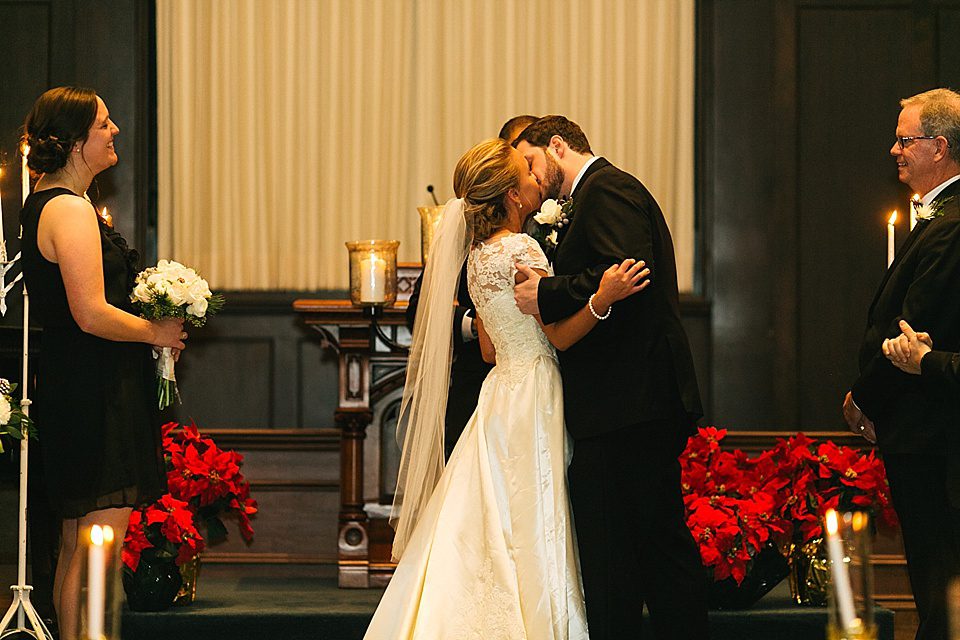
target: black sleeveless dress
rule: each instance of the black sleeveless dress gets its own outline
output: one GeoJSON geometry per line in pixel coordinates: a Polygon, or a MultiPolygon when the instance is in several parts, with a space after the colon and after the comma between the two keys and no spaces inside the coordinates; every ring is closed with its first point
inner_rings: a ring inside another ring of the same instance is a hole
{"type": "MultiPolygon", "coordinates": [[[[54,188],[30,194],[21,212],[23,270],[30,301],[30,319],[42,326],[41,350],[37,376],[37,392],[31,414],[38,427],[48,494],[63,518],[76,518],[96,510],[114,507],[130,507],[158,499],[167,489],[163,461],[153,362],[149,344],[108,341],[82,331],[71,315],[59,266],[44,259],[37,245],[37,227],[45,205],[53,198],[73,192],[63,188],[54,188]]],[[[137,271],[138,252],[129,249],[121,236],[101,221],[100,231],[106,302],[133,314],[129,298],[137,271]]]]}

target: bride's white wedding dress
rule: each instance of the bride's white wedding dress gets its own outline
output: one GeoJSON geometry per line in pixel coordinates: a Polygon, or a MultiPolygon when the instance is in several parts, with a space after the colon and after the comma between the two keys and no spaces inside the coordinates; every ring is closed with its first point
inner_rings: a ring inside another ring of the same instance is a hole
{"type": "Polygon", "coordinates": [[[467,425],[413,533],[364,638],[372,640],[395,639],[453,640],[586,639],[587,631],[564,473],[571,453],[563,420],[562,385],[555,352],[534,318],[519,311],[512,295],[516,262],[550,271],[540,246],[528,235],[512,234],[473,248],[468,259],[469,292],[496,350],[497,363],[483,384],[477,409],[467,425]]]}

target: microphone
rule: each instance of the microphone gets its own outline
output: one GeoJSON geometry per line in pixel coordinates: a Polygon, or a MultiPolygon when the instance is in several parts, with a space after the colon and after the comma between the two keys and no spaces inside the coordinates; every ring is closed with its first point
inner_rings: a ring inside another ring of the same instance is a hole
{"type": "Polygon", "coordinates": [[[438,207],[439,203],[436,196],[434,192],[434,188],[432,184],[428,184],[426,188],[427,190],[430,194],[434,202],[438,207]]]}

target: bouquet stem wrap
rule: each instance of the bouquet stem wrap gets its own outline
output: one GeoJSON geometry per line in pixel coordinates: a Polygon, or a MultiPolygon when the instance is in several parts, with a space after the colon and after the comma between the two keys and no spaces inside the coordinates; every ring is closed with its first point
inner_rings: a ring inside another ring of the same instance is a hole
{"type": "Polygon", "coordinates": [[[157,390],[158,406],[161,410],[173,404],[174,400],[181,403],[176,381],[174,368],[175,364],[172,348],[168,347],[163,347],[159,353],[155,353],[157,361],[156,364],[156,370],[158,386],[157,390]]]}
{"type": "MultiPolygon", "coordinates": [[[[149,320],[161,320],[165,318],[177,318],[196,327],[203,327],[207,318],[217,312],[223,305],[223,297],[210,291],[208,284],[195,270],[173,261],[160,260],[156,267],[151,267],[138,274],[130,299],[141,316],[149,320]]],[[[174,371],[174,359],[172,347],[163,347],[158,354],[155,350],[158,386],[157,393],[158,406],[162,410],[180,399],[174,371]]]]}

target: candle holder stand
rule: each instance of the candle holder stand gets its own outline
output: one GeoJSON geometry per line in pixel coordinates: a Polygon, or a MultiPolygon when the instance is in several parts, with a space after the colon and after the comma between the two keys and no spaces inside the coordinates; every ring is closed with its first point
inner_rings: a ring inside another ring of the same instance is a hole
{"type": "MultiPolygon", "coordinates": [[[[10,587],[13,592],[13,600],[8,610],[0,622],[0,639],[18,634],[25,634],[40,640],[52,640],[53,636],[36,611],[30,601],[30,593],[33,587],[26,584],[27,522],[27,490],[29,438],[24,424],[23,438],[20,442],[19,506],[18,565],[18,583],[10,587]],[[16,627],[12,626],[16,618],[16,627]]],[[[29,406],[31,402],[27,395],[28,379],[29,299],[26,286],[23,286],[23,317],[21,409],[25,415],[29,416],[29,406]]]]}
{"type": "Polygon", "coordinates": [[[370,319],[371,326],[379,339],[382,342],[393,352],[406,353],[409,351],[410,345],[403,345],[397,342],[387,335],[377,320],[382,316],[382,306],[371,305],[363,307],[364,315],[370,319]]]}

